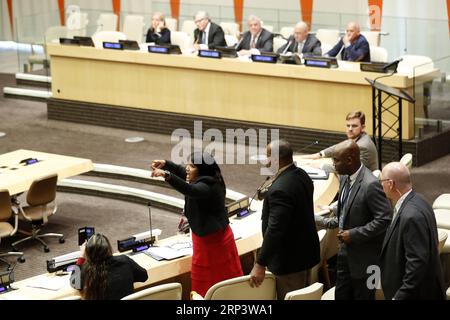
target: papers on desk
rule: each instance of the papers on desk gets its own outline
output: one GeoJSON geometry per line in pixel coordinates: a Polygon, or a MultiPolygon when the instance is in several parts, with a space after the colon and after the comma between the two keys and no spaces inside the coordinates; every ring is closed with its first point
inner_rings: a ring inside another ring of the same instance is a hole
{"type": "Polygon", "coordinates": [[[193,253],[192,246],[190,242],[178,242],[169,246],[151,247],[146,251],[147,254],[157,260],[170,260],[185,256],[192,255],[193,253]]]}
{"type": "Polygon", "coordinates": [[[319,179],[324,180],[328,179],[329,175],[329,173],[323,170],[308,166],[298,166],[301,168],[306,171],[306,172],[310,177],[312,179],[319,179]]]}
{"type": "Polygon", "coordinates": [[[70,275],[65,275],[63,276],[40,276],[35,279],[28,284],[27,283],[27,287],[30,287],[43,289],[55,291],[59,290],[66,286],[70,285],[70,275]]]}

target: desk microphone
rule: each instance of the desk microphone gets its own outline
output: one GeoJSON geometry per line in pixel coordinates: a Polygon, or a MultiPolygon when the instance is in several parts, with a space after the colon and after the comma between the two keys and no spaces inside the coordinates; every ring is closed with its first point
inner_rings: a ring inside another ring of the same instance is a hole
{"type": "Polygon", "coordinates": [[[286,54],[287,50],[288,50],[292,43],[292,39],[291,41],[289,41],[285,49],[284,49],[282,53],[283,55],[286,54]]]}
{"type": "Polygon", "coordinates": [[[155,238],[152,233],[152,223],[151,206],[151,202],[149,201],[147,206],[148,206],[149,221],[150,229],[150,240],[146,242],[149,246],[153,246],[154,242],[155,242],[155,238]]]}
{"type": "Polygon", "coordinates": [[[394,74],[397,70],[398,65],[403,59],[404,58],[401,58],[397,59],[388,64],[383,67],[383,70],[386,70],[395,65],[396,66],[394,70],[394,74]]]}
{"type": "Polygon", "coordinates": [[[304,147],[300,148],[297,152],[301,152],[305,150],[310,148],[311,146],[319,144],[319,140],[317,140],[313,141],[313,142],[309,144],[304,147]]]}
{"type": "MultiPolygon", "coordinates": [[[[263,182],[257,189],[254,195],[251,197],[248,208],[249,208],[249,212],[254,212],[256,211],[251,209],[251,204],[254,199],[261,190],[262,186],[267,182],[268,179],[269,181],[270,176],[267,176],[265,180],[263,182]]],[[[259,197],[258,196],[258,199],[261,200],[263,199],[259,199],[259,197]]]]}

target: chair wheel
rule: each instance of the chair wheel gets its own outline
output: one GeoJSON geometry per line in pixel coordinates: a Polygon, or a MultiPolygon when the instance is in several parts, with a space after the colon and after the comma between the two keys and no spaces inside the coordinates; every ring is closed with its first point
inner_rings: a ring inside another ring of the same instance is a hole
{"type": "Polygon", "coordinates": [[[48,247],[44,247],[44,252],[48,253],[49,251],[50,253],[50,249],[48,247]]]}
{"type": "Polygon", "coordinates": [[[17,259],[18,262],[23,263],[26,261],[24,257],[21,257],[17,259]]]}
{"type": "Polygon", "coordinates": [[[65,243],[65,239],[64,238],[60,238],[59,241],[60,245],[61,244],[65,243]]]}

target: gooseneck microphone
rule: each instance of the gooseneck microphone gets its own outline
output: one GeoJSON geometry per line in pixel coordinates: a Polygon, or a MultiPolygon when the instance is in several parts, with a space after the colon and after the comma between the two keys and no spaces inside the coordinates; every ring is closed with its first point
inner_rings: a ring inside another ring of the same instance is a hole
{"type": "MultiPolygon", "coordinates": [[[[267,181],[268,179],[269,181],[270,176],[267,176],[265,180],[263,182],[257,189],[254,195],[251,197],[248,208],[249,208],[249,212],[254,212],[257,210],[252,210],[251,208],[251,204],[252,202],[260,191],[263,186],[267,181]]],[[[258,199],[261,200],[263,199],[258,199]]]]}
{"type": "Polygon", "coordinates": [[[388,64],[383,67],[383,70],[386,70],[395,65],[396,65],[396,67],[394,71],[394,74],[397,70],[397,67],[400,62],[403,61],[403,58],[398,58],[400,59],[397,59],[388,64]]]}
{"type": "Polygon", "coordinates": [[[149,201],[147,205],[148,207],[149,220],[150,232],[150,240],[148,241],[148,245],[152,247],[155,241],[155,238],[152,233],[152,223],[151,206],[151,202],[149,201]]]}
{"type": "Polygon", "coordinates": [[[313,141],[313,142],[309,144],[304,147],[300,148],[297,152],[301,152],[306,150],[310,148],[311,146],[319,144],[319,140],[317,140],[313,141]]]}

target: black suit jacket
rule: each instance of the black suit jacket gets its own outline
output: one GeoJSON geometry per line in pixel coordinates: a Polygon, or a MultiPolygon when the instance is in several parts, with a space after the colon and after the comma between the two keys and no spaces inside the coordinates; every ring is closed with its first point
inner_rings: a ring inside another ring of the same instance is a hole
{"type": "Polygon", "coordinates": [[[257,261],[263,266],[267,266],[270,271],[276,275],[280,275],[303,271],[313,267],[320,261],[320,246],[314,220],[313,199],[313,193],[314,187],[312,181],[305,171],[292,164],[272,183],[264,200],[262,215],[262,227],[263,241],[257,261]]]}
{"type": "MultiPolygon", "coordinates": [[[[256,49],[260,50],[262,52],[273,52],[273,34],[265,29],[263,28],[256,44],[256,49]]],[[[243,36],[242,41],[239,42],[236,48],[236,51],[245,50],[250,50],[251,36],[251,35],[250,31],[246,31],[243,36]]]]}
{"type": "Polygon", "coordinates": [[[381,278],[383,291],[386,299],[445,299],[445,292],[441,267],[438,250],[438,239],[436,222],[433,210],[421,195],[413,191],[407,196],[387,232],[381,254],[381,278]]]}
{"type": "Polygon", "coordinates": [[[371,58],[370,57],[370,50],[369,43],[363,35],[359,35],[359,37],[349,47],[345,48],[341,37],[340,41],[326,54],[332,57],[336,57],[338,53],[342,50],[341,55],[342,60],[349,61],[357,61],[370,62],[371,58]]]}
{"type": "Polygon", "coordinates": [[[157,45],[160,45],[171,44],[171,33],[169,29],[167,28],[162,29],[160,33],[157,33],[151,28],[147,31],[146,40],[147,43],[153,42],[157,45]]]}
{"type": "MultiPolygon", "coordinates": [[[[314,35],[310,34],[308,34],[304,45],[302,49],[302,53],[317,55],[322,55],[321,44],[321,43],[314,35]]],[[[294,35],[290,36],[287,43],[278,49],[277,53],[282,53],[286,51],[286,52],[297,53],[298,48],[298,44],[295,40],[294,35]]]]}
{"type": "MultiPolygon", "coordinates": [[[[218,25],[212,22],[210,22],[210,27],[208,37],[208,46],[211,50],[218,46],[226,46],[226,44],[224,32],[222,28],[218,25]]],[[[202,33],[198,28],[194,30],[194,43],[199,43],[199,42],[203,35],[203,31],[202,33]]]]}
{"type": "Polygon", "coordinates": [[[204,236],[220,230],[226,227],[229,223],[229,221],[225,206],[225,190],[218,180],[209,176],[200,176],[192,183],[185,182],[186,176],[185,167],[177,165],[170,161],[166,161],[164,169],[171,172],[172,176],[167,182],[176,190],[185,195],[184,213],[188,220],[191,228],[194,233],[199,236],[204,236]]]}
{"type": "MultiPolygon", "coordinates": [[[[367,267],[373,265],[379,265],[379,257],[385,233],[390,223],[392,215],[392,209],[378,179],[374,176],[370,170],[363,166],[356,179],[353,185],[345,205],[340,204],[340,196],[338,203],[338,218],[343,214],[345,214],[343,230],[349,230],[351,243],[341,245],[339,254],[347,253],[351,277],[355,279],[368,278],[367,267]]],[[[345,182],[346,176],[341,176],[339,195],[341,194],[345,182]]]]}

